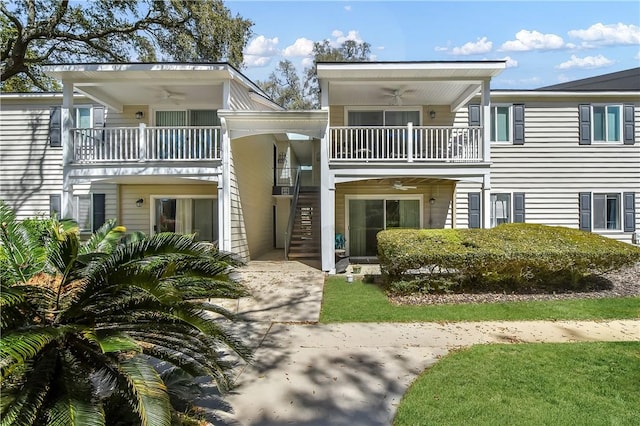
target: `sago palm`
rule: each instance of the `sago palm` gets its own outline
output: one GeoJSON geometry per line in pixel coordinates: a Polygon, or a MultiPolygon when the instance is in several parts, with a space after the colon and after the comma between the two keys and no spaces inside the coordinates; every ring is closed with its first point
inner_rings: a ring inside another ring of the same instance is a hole
{"type": "Polygon", "coordinates": [[[229,278],[229,270],[238,263],[209,244],[196,242],[189,235],[160,234],[149,237],[125,237],[121,228],[112,221],[107,223],[86,242],[82,243],[76,229],[68,229],[53,219],[45,235],[37,235],[16,219],[12,211],[0,202],[0,258],[2,262],[0,367],[2,380],[0,425],[94,425],[135,423],[156,426],[169,425],[178,418],[172,408],[169,395],[159,370],[177,369],[183,377],[210,376],[222,392],[229,387],[229,372],[232,361],[250,356],[244,345],[224,328],[224,319],[232,316],[221,307],[207,303],[204,298],[235,298],[244,295],[244,289],[229,278]]]}

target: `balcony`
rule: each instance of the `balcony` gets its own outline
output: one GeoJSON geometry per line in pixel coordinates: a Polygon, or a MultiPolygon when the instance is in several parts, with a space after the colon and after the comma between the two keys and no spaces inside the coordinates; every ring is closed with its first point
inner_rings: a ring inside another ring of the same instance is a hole
{"type": "Polygon", "coordinates": [[[166,162],[219,161],[221,157],[220,147],[221,127],[148,127],[143,124],[137,127],[71,128],[71,135],[73,146],[73,163],[78,164],[89,164],[133,162],[147,161],[152,162],[166,162]]]}
{"type": "Polygon", "coordinates": [[[408,163],[416,162],[447,163],[479,163],[484,161],[482,137],[483,127],[420,127],[409,124],[408,126],[370,127],[330,127],[330,146],[329,159],[332,164],[344,163],[387,162],[408,163]]]}

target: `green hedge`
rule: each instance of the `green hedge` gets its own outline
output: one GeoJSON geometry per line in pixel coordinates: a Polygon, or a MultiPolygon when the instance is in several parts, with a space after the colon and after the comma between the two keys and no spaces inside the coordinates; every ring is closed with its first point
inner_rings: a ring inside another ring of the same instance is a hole
{"type": "Polygon", "coordinates": [[[396,283],[396,287],[404,291],[414,291],[418,286],[422,291],[449,290],[455,286],[490,287],[512,288],[525,286],[542,287],[557,286],[576,287],[587,274],[600,274],[640,262],[640,248],[602,236],[573,229],[532,224],[506,224],[490,229],[455,229],[389,230],[378,233],[378,254],[384,279],[388,283],[396,283]]]}

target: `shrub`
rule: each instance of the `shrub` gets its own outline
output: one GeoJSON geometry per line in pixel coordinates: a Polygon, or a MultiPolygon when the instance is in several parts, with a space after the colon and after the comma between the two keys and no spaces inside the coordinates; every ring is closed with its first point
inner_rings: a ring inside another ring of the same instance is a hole
{"type": "Polygon", "coordinates": [[[592,273],[600,274],[640,262],[640,248],[595,234],[567,228],[532,224],[505,224],[492,229],[389,230],[378,233],[379,258],[385,283],[416,280],[415,274],[422,275],[423,284],[419,286],[421,291],[453,287],[455,283],[464,287],[480,287],[517,289],[524,287],[577,287],[585,276],[592,273]],[[442,286],[443,278],[450,284],[442,286]],[[406,275],[413,275],[409,280],[406,275]]]}

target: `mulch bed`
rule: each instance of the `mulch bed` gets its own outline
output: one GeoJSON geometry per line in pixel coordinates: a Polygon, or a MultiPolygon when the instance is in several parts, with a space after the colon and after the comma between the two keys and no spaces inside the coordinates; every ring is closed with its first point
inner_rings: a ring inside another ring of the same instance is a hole
{"type": "Polygon", "coordinates": [[[534,301],[606,298],[617,297],[640,296],[640,262],[634,266],[595,277],[593,281],[596,285],[590,290],[576,291],[566,291],[554,293],[542,292],[512,293],[462,293],[440,294],[416,294],[397,296],[390,296],[391,302],[397,305],[424,305],[447,304],[480,303],[522,301],[534,301]]]}

